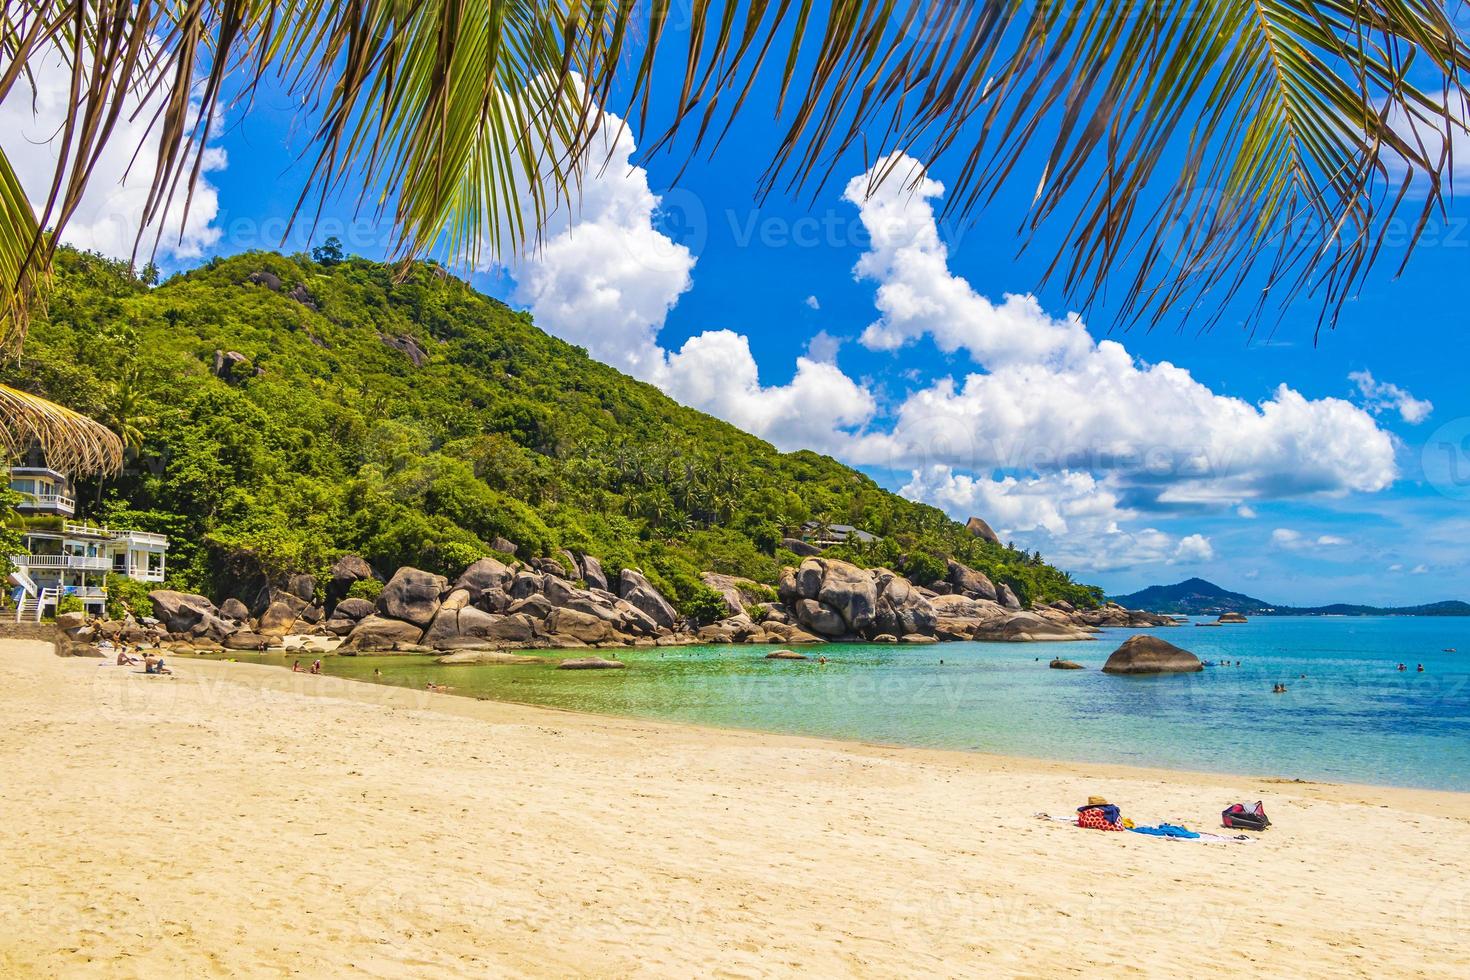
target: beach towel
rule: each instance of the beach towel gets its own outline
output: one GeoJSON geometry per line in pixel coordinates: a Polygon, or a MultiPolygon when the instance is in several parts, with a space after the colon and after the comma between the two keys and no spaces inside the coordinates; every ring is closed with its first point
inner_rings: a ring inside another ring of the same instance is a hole
{"type": "Polygon", "coordinates": [[[1201,835],[1182,826],[1163,823],[1156,826],[1148,826],[1131,828],[1132,832],[1152,836],[1185,839],[1199,839],[1201,835]]]}

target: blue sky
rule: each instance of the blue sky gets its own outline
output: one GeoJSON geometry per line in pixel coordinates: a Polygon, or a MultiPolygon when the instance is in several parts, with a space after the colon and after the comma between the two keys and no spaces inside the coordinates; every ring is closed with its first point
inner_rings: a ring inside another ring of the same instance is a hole
{"type": "MultiPolygon", "coordinates": [[[[1046,241],[1019,255],[1016,229],[1038,179],[1021,168],[994,205],[963,222],[929,220],[958,161],[925,161],[929,198],[886,187],[870,202],[843,190],[873,163],[855,153],[836,162],[829,185],[755,203],[752,193],[774,146],[769,90],[760,92],[717,154],[697,157],[671,187],[686,158],[679,152],[646,158],[631,146],[646,134],[626,133],[576,215],[560,214],[542,252],[472,274],[480,289],[537,313],[538,323],[683,399],[789,448],[813,447],[861,466],[886,486],[943,507],[959,520],[978,512],[1019,545],[1035,548],[1114,593],[1198,575],[1272,601],[1397,603],[1470,596],[1470,391],[1465,384],[1465,269],[1470,253],[1470,206],[1457,200],[1398,280],[1391,251],[1331,332],[1314,339],[1318,310],[1306,303],[1265,324],[1246,323],[1247,302],[1237,301],[1210,333],[1180,314],[1151,329],[1119,330],[1115,310],[1101,303],[1080,323],[1057,285],[1037,285],[1051,255],[1046,241]]],[[[205,256],[276,245],[304,177],[302,118],[284,95],[267,90],[247,114],[232,109],[212,153],[206,192],[164,267],[187,267],[205,256]]],[[[334,231],[358,254],[379,257],[387,234],[352,218],[349,202],[330,202],[317,241],[334,231]]],[[[73,232],[78,243],[116,251],[111,224],[126,224],[126,181],[73,232]]],[[[301,231],[286,247],[309,245],[301,231]]]]}

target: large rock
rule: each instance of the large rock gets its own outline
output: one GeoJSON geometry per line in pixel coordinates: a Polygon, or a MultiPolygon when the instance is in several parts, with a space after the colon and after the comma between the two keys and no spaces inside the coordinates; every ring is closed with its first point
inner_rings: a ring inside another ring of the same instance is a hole
{"type": "Polygon", "coordinates": [[[444,665],[483,665],[487,664],[506,665],[517,665],[546,663],[544,659],[533,656],[519,655],[498,650],[480,649],[469,649],[438,657],[435,662],[444,665]]]}
{"type": "Polygon", "coordinates": [[[283,636],[290,632],[298,619],[298,611],[285,602],[275,601],[270,604],[262,614],[257,625],[256,632],[268,636],[283,636]]]}
{"type": "Polygon", "coordinates": [[[797,538],[782,538],[779,546],[790,551],[800,557],[813,557],[821,554],[823,549],[797,538]]]}
{"type": "Polygon", "coordinates": [[[1103,668],[1104,673],[1121,674],[1148,674],[1198,672],[1203,670],[1203,665],[1195,655],[1153,636],[1135,635],[1123,643],[1109,658],[1103,668]]]}
{"type": "Polygon", "coordinates": [[[622,669],[627,666],[623,662],[594,657],[563,660],[556,669],[569,670],[587,670],[622,669]]]}
{"type": "Polygon", "coordinates": [[[344,618],[356,621],[374,614],[376,608],[373,602],[362,598],[350,597],[343,600],[336,605],[333,615],[337,618],[344,618]]]}
{"type": "Polygon", "coordinates": [[[219,614],[222,618],[239,623],[245,622],[249,617],[249,610],[241,600],[235,597],[231,597],[226,599],[220,607],[219,614]]]}
{"type": "Polygon", "coordinates": [[[377,602],[377,610],[380,615],[407,622],[421,628],[426,627],[431,623],[440,606],[440,600],[447,587],[447,580],[442,576],[405,566],[399,569],[385,587],[377,602]]]}
{"type": "Polygon", "coordinates": [[[518,545],[503,537],[497,536],[490,543],[491,549],[499,553],[508,555],[515,556],[518,550],[518,545]]]}
{"type": "Polygon", "coordinates": [[[219,612],[212,602],[204,596],[168,590],[156,590],[148,594],[156,616],[170,633],[186,633],[206,615],[218,616],[219,612]]]}
{"type": "Polygon", "coordinates": [[[979,517],[970,517],[966,524],[966,529],[974,536],[999,545],[1000,540],[989,524],[979,517]]]}
{"type": "Polygon", "coordinates": [[[932,634],[937,624],[938,613],[932,602],[906,579],[887,569],[880,569],[873,575],[878,591],[878,601],[873,630],[900,636],[907,634],[932,634]]]}
{"type": "Polygon", "coordinates": [[[1222,624],[1241,624],[1249,622],[1247,617],[1239,612],[1227,612],[1219,615],[1217,621],[1222,624]]]}
{"type": "Polygon", "coordinates": [[[590,588],[605,590],[609,589],[609,583],[606,575],[598,559],[590,555],[582,554],[580,558],[580,564],[581,576],[590,588]]]}
{"type": "Polygon", "coordinates": [[[677,621],[677,615],[674,609],[640,572],[625,567],[620,574],[618,593],[620,597],[641,611],[661,627],[672,628],[677,621]]]}
{"type": "Polygon", "coordinates": [[[847,623],[839,612],[826,606],[814,599],[799,599],[795,608],[795,615],[801,624],[819,635],[831,638],[846,636],[849,631],[847,623]]]}
{"type": "Polygon", "coordinates": [[[351,650],[390,650],[400,645],[418,645],[423,637],[424,631],[410,622],[378,616],[370,616],[358,622],[346,639],[344,647],[351,650]]]}
{"type": "Polygon", "coordinates": [[[330,578],[327,591],[329,605],[345,598],[353,583],[362,580],[370,580],[376,578],[376,574],[370,565],[360,556],[348,554],[343,556],[335,562],[330,571],[330,578]]]}
{"type": "Polygon", "coordinates": [[[994,601],[998,600],[998,593],[994,585],[987,576],[953,559],[948,559],[947,564],[946,580],[956,592],[972,598],[981,598],[994,601]]]}
{"type": "Polygon", "coordinates": [[[240,631],[240,627],[236,623],[218,616],[206,613],[189,631],[191,637],[221,643],[228,637],[240,631]]]}
{"type": "Polygon", "coordinates": [[[979,624],[972,632],[972,638],[979,641],[1012,642],[1077,641],[1091,639],[1091,635],[1078,627],[1052,621],[1033,613],[1017,612],[1000,619],[979,624]]]}
{"type": "Polygon", "coordinates": [[[804,599],[817,599],[819,595],[825,575],[825,563],[819,558],[808,558],[801,563],[795,574],[795,589],[797,597],[804,599]]]}
{"type": "Polygon", "coordinates": [[[702,583],[707,587],[719,592],[724,600],[729,616],[745,614],[746,606],[752,604],[763,589],[759,584],[750,579],[714,572],[703,572],[700,577],[702,583]]]}
{"type": "Polygon", "coordinates": [[[614,629],[610,623],[591,614],[568,608],[556,608],[546,620],[546,630],[551,636],[554,643],[558,637],[568,637],[586,643],[606,642],[614,638],[614,629]]]}
{"type": "Polygon", "coordinates": [[[317,584],[314,576],[307,574],[298,574],[290,577],[287,584],[286,591],[297,597],[305,602],[310,603],[314,601],[317,584]]]}
{"type": "Polygon", "coordinates": [[[497,589],[504,590],[508,588],[514,576],[512,569],[495,558],[487,557],[478,560],[465,569],[453,584],[456,589],[466,589],[473,595],[478,595],[485,589],[497,589]]]}
{"type": "Polygon", "coordinates": [[[532,595],[540,594],[544,590],[545,576],[538,572],[526,571],[521,571],[514,576],[508,590],[509,594],[513,600],[520,600],[532,595]]]}
{"type": "Polygon", "coordinates": [[[827,560],[821,587],[817,598],[824,605],[837,611],[847,624],[849,633],[865,636],[873,625],[877,607],[877,588],[873,573],[844,561],[827,560]]]}
{"type": "Polygon", "coordinates": [[[1013,610],[1020,610],[1022,605],[1019,599],[1009,585],[1002,583],[996,587],[997,596],[997,600],[1003,607],[1013,610]]]}

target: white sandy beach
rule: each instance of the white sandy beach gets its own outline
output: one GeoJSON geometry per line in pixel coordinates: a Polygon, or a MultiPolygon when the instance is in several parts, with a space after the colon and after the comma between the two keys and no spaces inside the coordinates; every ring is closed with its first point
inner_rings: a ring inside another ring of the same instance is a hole
{"type": "Polygon", "coordinates": [[[0,975],[13,976],[446,975],[818,975],[1201,976],[1221,970],[1307,976],[1470,976],[1470,795],[1310,784],[898,749],[588,716],[300,675],[265,666],[178,660],[174,679],[52,655],[44,643],[0,641],[0,908],[0,975]],[[1252,845],[1203,845],[1089,831],[1034,819],[1033,812],[1068,813],[1090,794],[1105,794],[1139,822],[1173,821],[1211,830],[1227,802],[1263,798],[1277,826],[1252,845]]]}

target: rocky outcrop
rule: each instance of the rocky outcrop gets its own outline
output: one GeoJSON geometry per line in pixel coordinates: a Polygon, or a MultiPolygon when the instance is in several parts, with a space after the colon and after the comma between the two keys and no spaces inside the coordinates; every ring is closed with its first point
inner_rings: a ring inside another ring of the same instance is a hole
{"type": "Polygon", "coordinates": [[[783,613],[795,624],[826,638],[871,638],[881,634],[932,633],[937,626],[938,614],[926,596],[906,579],[887,569],[862,569],[849,563],[833,559],[807,558],[798,569],[783,571],[778,588],[783,613]]]}
{"type": "Polygon", "coordinates": [[[516,573],[508,566],[493,557],[486,557],[478,560],[465,569],[455,581],[454,588],[467,590],[474,596],[479,596],[485,589],[507,590],[516,573]]]}
{"type": "Polygon", "coordinates": [[[308,603],[314,602],[317,584],[315,576],[307,574],[298,574],[290,577],[285,591],[308,603]]]}
{"type": "Polygon", "coordinates": [[[948,559],[945,580],[955,594],[994,601],[998,600],[997,588],[987,576],[953,559],[948,559]]]}
{"type": "Polygon", "coordinates": [[[1064,610],[1062,604],[1054,603],[1051,608],[1066,613],[1083,625],[1097,627],[1148,628],[1178,626],[1177,622],[1169,617],[1147,612],[1127,609],[1116,603],[1109,602],[1097,609],[1089,610],[1072,610],[1069,603],[1064,610]]]}
{"type": "Polygon", "coordinates": [[[1245,615],[1238,612],[1227,612],[1219,615],[1216,621],[1222,624],[1240,624],[1247,623],[1248,619],[1245,615]]]}
{"type": "Polygon", "coordinates": [[[996,587],[997,596],[997,600],[1004,608],[1012,610],[1019,610],[1023,608],[1022,604],[1019,599],[1009,585],[1002,583],[996,587]]]}
{"type": "Polygon", "coordinates": [[[1117,674],[1151,674],[1197,672],[1203,670],[1203,665],[1195,655],[1154,636],[1144,635],[1135,635],[1123,643],[1109,658],[1103,668],[1104,673],[1117,674]]]}
{"type": "Polygon", "coordinates": [[[169,633],[186,633],[206,615],[219,616],[219,611],[206,596],[166,590],[157,590],[149,593],[155,616],[169,633]]]}
{"type": "Polygon", "coordinates": [[[518,550],[518,545],[503,537],[497,536],[490,543],[491,550],[499,553],[513,556],[517,554],[518,550]]]}
{"type": "Polygon", "coordinates": [[[662,595],[648,581],[642,573],[625,567],[620,574],[618,589],[618,596],[646,615],[660,627],[671,628],[675,626],[678,618],[674,609],[662,595]]]}
{"type": "Polygon", "coordinates": [[[267,636],[280,637],[290,633],[298,618],[298,611],[289,604],[281,601],[276,601],[271,603],[261,615],[256,627],[256,633],[267,636]]]}
{"type": "Polygon", "coordinates": [[[724,599],[728,615],[734,616],[745,614],[747,606],[755,605],[762,598],[762,594],[768,597],[769,591],[752,580],[736,576],[711,572],[703,572],[700,577],[702,583],[707,587],[719,592],[724,599]]]}
{"type": "Polygon", "coordinates": [[[810,659],[807,655],[789,650],[779,650],[766,654],[765,659],[772,660],[803,661],[810,659]]]}
{"type": "Polygon", "coordinates": [[[966,524],[966,528],[972,536],[1000,545],[1000,540],[989,524],[981,518],[971,516],[966,524]]]}
{"type": "Polygon", "coordinates": [[[342,649],[354,651],[391,650],[407,645],[418,645],[422,639],[424,631],[410,622],[374,615],[359,621],[348,636],[342,649]]]}
{"type": "Polygon", "coordinates": [[[418,342],[415,338],[407,335],[392,335],[380,334],[379,337],[383,345],[406,354],[415,368],[422,367],[428,360],[428,353],[418,342]]]}
{"type": "Polygon", "coordinates": [[[353,583],[363,580],[370,580],[376,578],[374,570],[364,559],[356,555],[345,555],[336,561],[330,571],[330,577],[327,589],[327,600],[329,609],[346,597],[353,583]]]}
{"type": "Polygon", "coordinates": [[[243,623],[249,619],[249,610],[242,601],[234,597],[229,597],[219,606],[219,614],[222,618],[239,623],[243,623]]]}
{"type": "Polygon", "coordinates": [[[447,587],[447,580],[441,576],[405,566],[399,569],[385,586],[377,602],[377,611],[381,616],[407,622],[421,628],[427,627],[432,621],[440,606],[440,600],[447,587]]]}
{"type": "Polygon", "coordinates": [[[813,557],[822,554],[822,549],[800,539],[787,537],[780,540],[780,547],[790,551],[800,557],[813,557]]]}
{"type": "Polygon", "coordinates": [[[609,583],[607,577],[598,559],[590,555],[583,554],[578,557],[582,580],[586,582],[588,587],[594,589],[609,590],[609,583]]]}
{"type": "Polygon", "coordinates": [[[362,598],[350,597],[341,601],[336,606],[332,616],[357,621],[373,614],[376,608],[373,602],[362,598]]]}

